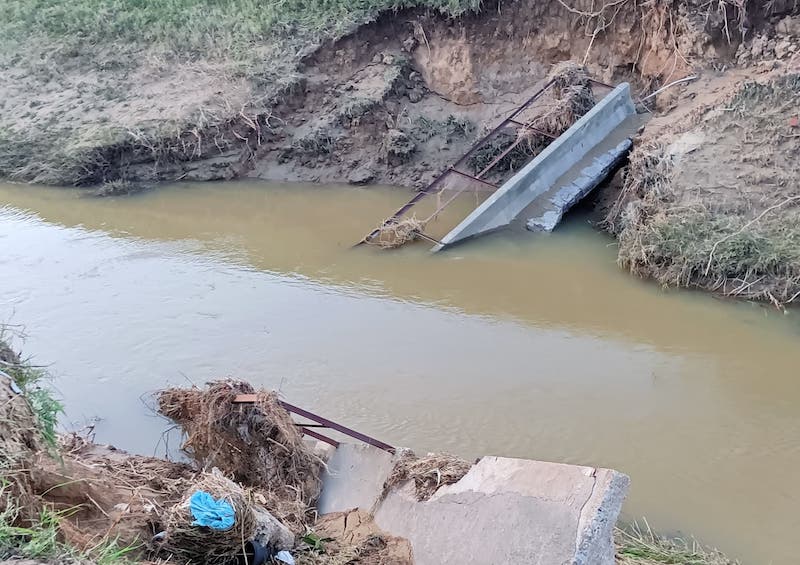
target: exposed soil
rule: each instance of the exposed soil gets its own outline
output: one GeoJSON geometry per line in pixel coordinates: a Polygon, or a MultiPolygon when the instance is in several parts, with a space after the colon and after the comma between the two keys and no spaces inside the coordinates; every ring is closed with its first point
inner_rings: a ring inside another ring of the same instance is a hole
{"type": "Polygon", "coordinates": [[[113,448],[72,439],[73,445],[66,445],[57,458],[42,452],[31,472],[32,491],[41,497],[41,502],[58,511],[68,510],[58,526],[65,542],[80,552],[86,551],[105,540],[116,540],[119,547],[141,546],[163,529],[162,517],[166,509],[179,502],[183,494],[197,473],[188,465],[155,458],[131,455],[113,448]]]}
{"type": "Polygon", "coordinates": [[[435,12],[408,10],[386,15],[337,41],[323,45],[301,60],[296,73],[278,88],[241,77],[225,65],[197,60],[185,62],[151,56],[141,60],[119,48],[98,54],[72,47],[56,54],[38,53],[35,44],[28,58],[6,56],[0,68],[1,137],[5,137],[0,173],[17,179],[56,184],[96,185],[106,183],[106,193],[128,192],[129,184],[178,179],[196,180],[219,179],[248,175],[265,179],[394,184],[420,188],[459,155],[474,138],[527,98],[554,63],[569,60],[583,61],[597,79],[612,83],[630,79],[642,93],[701,67],[764,59],[768,45],[757,36],[745,50],[739,49],[739,18],[771,35],[778,32],[759,13],[718,11],[722,6],[684,4],[639,6],[627,1],[597,11],[590,2],[527,1],[484,4],[481,12],[451,20],[435,12]]]}

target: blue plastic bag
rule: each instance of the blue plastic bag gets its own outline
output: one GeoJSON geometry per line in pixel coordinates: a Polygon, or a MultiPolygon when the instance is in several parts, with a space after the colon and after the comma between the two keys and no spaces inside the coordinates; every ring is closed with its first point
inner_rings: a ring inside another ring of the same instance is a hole
{"type": "Polygon", "coordinates": [[[190,498],[190,508],[192,515],[195,519],[192,523],[193,526],[203,526],[218,530],[228,530],[234,525],[235,519],[235,512],[231,504],[223,499],[215,500],[212,495],[204,491],[196,491],[190,498]]]}

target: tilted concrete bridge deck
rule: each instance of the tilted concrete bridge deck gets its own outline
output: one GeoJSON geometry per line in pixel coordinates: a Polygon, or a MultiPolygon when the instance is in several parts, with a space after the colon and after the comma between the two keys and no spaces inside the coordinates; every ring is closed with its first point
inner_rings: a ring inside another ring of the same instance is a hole
{"type": "MultiPolygon", "coordinates": [[[[452,230],[441,239],[441,244],[434,247],[435,252],[456,243],[509,225],[541,198],[544,202],[540,216],[549,211],[556,214],[547,216],[543,221],[543,229],[547,229],[553,220],[559,221],[562,213],[601,181],[615,161],[630,148],[621,140],[609,147],[609,139],[627,138],[635,132],[637,124],[635,107],[630,95],[630,85],[621,83],[581,118],[504,184],[452,230]]],[[[534,221],[530,227],[536,228],[540,225],[534,221]]]]}

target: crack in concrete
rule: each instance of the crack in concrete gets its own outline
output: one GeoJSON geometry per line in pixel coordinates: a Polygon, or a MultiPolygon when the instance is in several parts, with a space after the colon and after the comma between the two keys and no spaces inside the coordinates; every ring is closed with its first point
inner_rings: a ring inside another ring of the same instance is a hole
{"type": "Polygon", "coordinates": [[[581,543],[580,535],[581,533],[582,519],[584,512],[586,506],[593,497],[597,483],[597,468],[592,468],[591,476],[593,480],[591,489],[589,495],[583,503],[578,513],[577,525],[575,537],[576,556],[580,548],[581,543]]]}

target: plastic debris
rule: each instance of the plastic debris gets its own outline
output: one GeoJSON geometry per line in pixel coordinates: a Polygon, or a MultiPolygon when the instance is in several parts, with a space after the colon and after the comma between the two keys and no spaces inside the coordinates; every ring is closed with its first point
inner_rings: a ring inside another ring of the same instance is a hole
{"type": "Polygon", "coordinates": [[[218,530],[228,530],[235,524],[235,512],[231,504],[223,499],[216,500],[212,495],[207,492],[201,490],[194,493],[190,498],[190,509],[194,519],[192,526],[203,526],[218,530]]]}
{"type": "Polygon", "coordinates": [[[295,561],[292,555],[286,550],[282,550],[275,555],[275,559],[289,565],[295,565],[295,561]]]}
{"type": "Polygon", "coordinates": [[[5,372],[0,370],[0,375],[7,378],[9,380],[11,389],[16,395],[22,394],[22,391],[15,381],[10,375],[5,372]]]}

